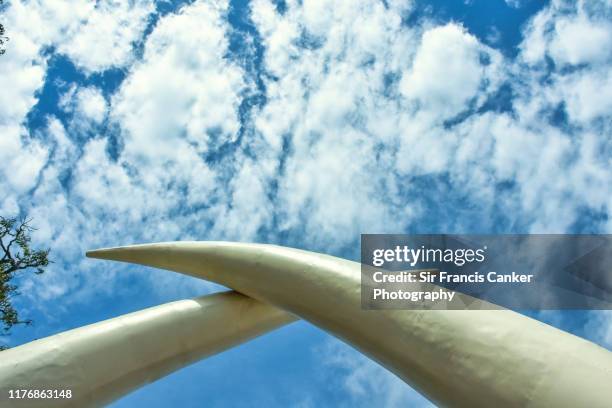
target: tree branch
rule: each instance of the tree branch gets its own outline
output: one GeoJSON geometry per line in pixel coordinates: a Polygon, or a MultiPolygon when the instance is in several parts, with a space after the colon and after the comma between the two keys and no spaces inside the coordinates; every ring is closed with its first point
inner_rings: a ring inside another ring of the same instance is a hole
{"type": "Polygon", "coordinates": [[[29,225],[31,219],[23,218],[18,222],[13,218],[5,218],[0,215],[0,248],[3,252],[0,261],[0,321],[3,326],[0,330],[8,334],[11,327],[17,324],[31,324],[31,320],[21,320],[11,303],[11,298],[18,295],[17,286],[9,284],[15,272],[34,268],[36,274],[43,273],[46,266],[50,263],[48,259],[49,249],[39,250],[30,248],[30,239],[29,232],[36,230],[29,225]]]}

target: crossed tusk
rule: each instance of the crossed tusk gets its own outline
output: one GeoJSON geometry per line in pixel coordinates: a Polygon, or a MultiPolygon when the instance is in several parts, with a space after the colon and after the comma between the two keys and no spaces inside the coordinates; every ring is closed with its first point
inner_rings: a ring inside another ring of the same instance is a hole
{"type": "Polygon", "coordinates": [[[590,342],[515,312],[507,310],[362,310],[361,305],[360,264],[335,257],[289,248],[269,245],[219,242],[175,242],[141,245],[93,251],[87,254],[91,257],[116,260],[167,269],[219,283],[260,301],[270,304],[304,319],[349,343],[393,372],[432,401],[442,406],[551,407],[608,407],[612,398],[612,353],[590,342]]]}
{"type": "MultiPolygon", "coordinates": [[[[128,262],[172,270],[219,283],[244,294],[227,293],[164,305],[64,333],[8,350],[0,353],[0,388],[5,389],[7,385],[42,384],[53,379],[58,386],[71,381],[76,385],[81,403],[72,406],[100,405],[187,364],[292,321],[295,316],[301,317],[354,346],[393,372],[432,401],[443,406],[549,407],[607,407],[612,397],[612,353],[590,342],[509,310],[362,310],[361,305],[360,264],[327,255],[270,245],[216,242],[173,242],[88,251],[90,257],[128,262]]],[[[469,298],[470,307],[478,309],[478,299],[469,298]]],[[[71,401],[59,401],[64,406],[70,406],[71,401]]]]}

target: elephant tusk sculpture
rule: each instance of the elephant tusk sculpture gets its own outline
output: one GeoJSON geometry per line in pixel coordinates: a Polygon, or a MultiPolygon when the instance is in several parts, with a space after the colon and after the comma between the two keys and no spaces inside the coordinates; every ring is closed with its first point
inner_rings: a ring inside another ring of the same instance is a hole
{"type": "Polygon", "coordinates": [[[278,309],[235,292],[225,292],[188,300],[173,302],[68,331],[0,352],[0,389],[2,393],[2,407],[87,407],[107,404],[133,390],[203,358],[227,349],[293,321],[294,317],[278,309]],[[70,390],[70,398],[60,399],[35,398],[7,399],[8,390],[20,390],[26,388],[32,390],[70,390]]]}
{"type": "Polygon", "coordinates": [[[361,309],[360,264],[326,255],[271,245],[216,242],[173,242],[97,250],[87,253],[90,257],[136,263],[175,271],[219,283],[306,320],[349,343],[393,372],[432,401],[442,406],[551,407],[608,407],[612,398],[612,353],[590,342],[510,310],[365,310],[361,309]]]}

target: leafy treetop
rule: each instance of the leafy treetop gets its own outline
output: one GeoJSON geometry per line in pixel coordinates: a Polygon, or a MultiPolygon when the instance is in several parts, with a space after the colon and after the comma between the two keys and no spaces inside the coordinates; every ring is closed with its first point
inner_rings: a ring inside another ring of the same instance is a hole
{"type": "Polygon", "coordinates": [[[49,249],[32,249],[30,245],[31,240],[30,233],[35,229],[29,225],[31,220],[23,219],[19,221],[15,218],[7,218],[0,216],[0,320],[3,325],[1,330],[5,334],[9,334],[11,328],[17,324],[31,324],[31,320],[20,320],[17,312],[12,305],[11,300],[18,295],[17,286],[11,283],[15,275],[21,271],[33,269],[36,274],[41,274],[50,262],[48,258],[49,249]]]}

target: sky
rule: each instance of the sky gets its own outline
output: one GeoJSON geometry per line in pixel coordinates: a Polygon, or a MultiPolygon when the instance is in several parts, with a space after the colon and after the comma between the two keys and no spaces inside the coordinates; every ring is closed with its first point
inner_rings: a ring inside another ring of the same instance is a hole
{"type": "MultiPolygon", "coordinates": [[[[166,302],[224,290],[217,285],[165,271],[88,259],[83,254],[88,249],[137,243],[183,240],[224,240],[281,244],[358,260],[360,233],[612,233],[612,0],[567,1],[508,0],[422,1],[379,0],[127,1],[99,0],[6,0],[0,9],[0,20],[10,38],[0,64],[0,215],[32,217],[34,244],[51,249],[52,264],[43,275],[24,274],[17,279],[22,293],[14,302],[22,317],[34,319],[34,326],[17,328],[0,342],[12,346],[80,326],[166,302]]],[[[379,407],[430,406],[424,398],[380,366],[308,323],[298,322],[188,367],[120,399],[112,406],[187,407],[316,406],[379,407]]],[[[527,312],[529,315],[612,349],[612,313],[604,311],[527,312]]]]}

